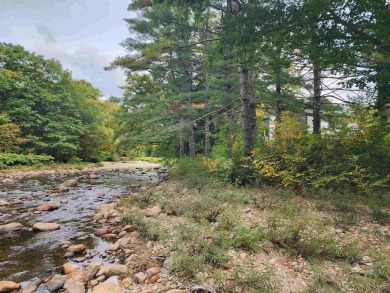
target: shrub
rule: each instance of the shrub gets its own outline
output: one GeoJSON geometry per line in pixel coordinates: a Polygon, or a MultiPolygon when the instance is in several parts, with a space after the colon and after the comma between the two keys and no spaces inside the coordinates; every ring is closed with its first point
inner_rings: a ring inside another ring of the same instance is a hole
{"type": "Polygon", "coordinates": [[[173,266],[173,270],[178,272],[187,276],[195,276],[196,273],[202,270],[205,264],[209,264],[218,267],[222,267],[228,262],[229,258],[227,254],[227,250],[230,246],[230,240],[226,232],[224,231],[215,232],[211,237],[206,237],[205,235],[208,231],[204,231],[201,227],[197,227],[192,225],[186,225],[182,224],[176,227],[175,250],[176,248],[173,266]]]}
{"type": "Polygon", "coordinates": [[[125,224],[131,224],[137,227],[137,229],[144,238],[151,240],[158,240],[162,235],[162,234],[159,230],[158,225],[147,220],[146,219],[141,213],[137,212],[129,212],[125,214],[124,214],[122,218],[122,222],[125,224]]]}
{"type": "Polygon", "coordinates": [[[374,220],[383,225],[385,225],[390,224],[390,213],[385,211],[374,205],[374,206],[371,207],[372,211],[372,216],[374,220]]]}
{"type": "Polygon", "coordinates": [[[260,250],[259,242],[265,238],[266,234],[263,230],[258,229],[254,230],[252,230],[245,226],[238,226],[233,229],[233,238],[232,242],[233,246],[246,250],[253,251],[260,250]]]}
{"type": "Polygon", "coordinates": [[[0,168],[5,168],[11,166],[25,165],[29,166],[37,164],[45,164],[52,163],[54,159],[52,156],[44,155],[35,155],[31,154],[27,155],[15,154],[3,153],[5,154],[0,154],[0,168]]]}
{"type": "Polygon", "coordinates": [[[218,292],[245,292],[268,293],[274,293],[279,292],[274,280],[271,280],[271,270],[261,271],[257,270],[253,268],[235,266],[231,274],[227,275],[225,271],[215,273],[214,277],[216,280],[218,287],[218,292]],[[239,291],[236,290],[240,287],[239,291]]]}
{"type": "Polygon", "coordinates": [[[199,157],[195,158],[197,159],[185,158],[180,160],[175,164],[170,173],[175,178],[179,179],[185,186],[189,188],[193,188],[198,190],[202,190],[203,188],[211,186],[215,184],[215,180],[212,179],[209,170],[209,160],[199,157]]]}
{"type": "Polygon", "coordinates": [[[370,193],[382,190],[389,190],[390,182],[390,138],[387,127],[374,112],[358,106],[352,108],[348,117],[344,117],[342,123],[334,125],[333,129],[323,130],[322,135],[308,134],[303,124],[301,124],[299,118],[289,113],[283,113],[280,122],[276,123],[276,132],[273,139],[262,143],[261,147],[255,148],[254,153],[253,169],[258,183],[276,186],[291,187],[299,190],[305,187],[317,189],[350,190],[354,192],[370,193]]]}

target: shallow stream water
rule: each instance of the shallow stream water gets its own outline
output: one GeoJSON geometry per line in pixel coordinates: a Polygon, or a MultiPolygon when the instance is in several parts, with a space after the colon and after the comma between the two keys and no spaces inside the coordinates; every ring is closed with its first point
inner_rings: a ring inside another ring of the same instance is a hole
{"type": "MultiPolygon", "coordinates": [[[[53,175],[32,177],[21,180],[11,184],[0,184],[0,199],[6,199],[13,204],[5,207],[0,207],[0,225],[12,222],[18,222],[29,228],[36,222],[54,222],[62,225],[59,230],[48,232],[39,232],[21,231],[4,234],[0,234],[0,280],[11,280],[17,282],[26,282],[37,277],[44,278],[55,272],[59,273],[59,269],[66,261],[64,257],[65,250],[60,247],[60,243],[65,240],[70,240],[74,244],[84,243],[90,249],[94,248],[102,252],[111,244],[93,235],[95,224],[91,221],[96,207],[100,204],[114,200],[117,193],[131,193],[131,185],[153,183],[159,180],[156,172],[140,172],[136,173],[129,171],[114,172],[110,171],[102,171],[99,178],[93,180],[81,179],[75,188],[55,198],[49,198],[47,190],[52,190],[57,185],[63,183],[66,179],[75,178],[83,174],[75,174],[59,178],[53,175]],[[57,210],[36,214],[32,213],[32,209],[46,202],[51,201],[60,206],[57,210]],[[67,204],[60,204],[61,199],[69,199],[67,204]],[[12,203],[20,198],[24,203],[16,204],[12,203]],[[26,200],[31,196],[33,200],[26,200]]],[[[49,292],[41,288],[36,292],[49,292]]],[[[97,255],[92,261],[97,260],[101,261],[97,255]]]]}

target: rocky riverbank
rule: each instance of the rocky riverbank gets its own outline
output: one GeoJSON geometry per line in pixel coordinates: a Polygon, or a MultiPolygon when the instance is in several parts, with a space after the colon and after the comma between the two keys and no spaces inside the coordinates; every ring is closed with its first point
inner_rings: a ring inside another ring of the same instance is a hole
{"type": "MultiPolygon", "coordinates": [[[[82,170],[58,170],[32,171],[27,174],[19,171],[1,173],[0,196],[0,243],[3,251],[0,257],[0,273],[5,279],[0,282],[0,292],[6,292],[19,289],[23,292],[47,292],[60,285],[49,283],[49,271],[58,272],[61,259],[63,263],[68,259],[82,267],[101,258],[101,265],[115,264],[115,260],[106,258],[107,254],[102,254],[105,248],[109,246],[113,240],[110,236],[100,240],[93,234],[89,234],[94,224],[89,211],[94,209],[95,203],[115,201],[124,194],[140,188],[142,184],[152,184],[165,176],[166,172],[157,164],[152,164],[144,162],[115,163],[109,163],[102,167],[82,170]],[[28,281],[21,276],[33,276],[39,277],[28,281]]],[[[73,284],[79,275],[75,272],[71,276],[72,280],[62,285],[68,288],[68,292],[79,292],[74,290],[81,286],[73,284]]],[[[64,278],[56,276],[55,280],[64,278]]],[[[117,217],[117,223],[122,220],[117,217]]],[[[71,274],[67,268],[66,273],[71,274]]],[[[111,278],[109,283],[115,279],[111,278]]]]}
{"type": "MultiPolygon", "coordinates": [[[[71,212],[61,214],[83,223],[82,226],[73,226],[74,234],[55,234],[67,229],[67,223],[60,223],[60,229],[48,232],[30,232],[32,226],[13,221],[4,224],[9,234],[26,226],[29,232],[45,239],[52,237],[50,242],[55,243],[59,260],[53,269],[42,269],[39,278],[29,278],[28,282],[17,282],[18,275],[0,282],[0,292],[5,290],[27,293],[37,292],[102,293],[123,292],[123,293],[157,293],[157,292],[184,293],[238,292],[388,292],[390,227],[373,219],[365,205],[351,205],[348,210],[337,202],[309,199],[289,194],[288,191],[266,192],[256,189],[239,189],[219,186],[190,189],[178,182],[153,180],[148,184],[151,171],[137,169],[135,175],[144,176],[144,184],[129,183],[129,177],[108,177],[107,171],[79,174],[75,182],[75,178],[67,178],[46,191],[48,201],[35,206],[31,215],[52,215],[65,207],[59,203],[67,193],[71,204],[76,193],[93,188],[76,203],[83,206],[93,206],[92,212],[72,218],[71,212]],[[128,183],[123,191],[111,190],[101,194],[105,185],[100,185],[104,181],[117,181],[121,179],[128,183]]],[[[8,200],[4,207],[17,206],[18,199],[8,200]]],[[[131,170],[126,176],[134,176],[131,170]]]]}

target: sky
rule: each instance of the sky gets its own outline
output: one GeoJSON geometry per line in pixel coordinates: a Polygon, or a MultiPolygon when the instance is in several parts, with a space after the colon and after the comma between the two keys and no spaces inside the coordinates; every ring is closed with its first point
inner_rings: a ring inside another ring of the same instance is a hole
{"type": "Polygon", "coordinates": [[[60,61],[64,68],[70,70],[74,79],[85,79],[101,90],[105,98],[122,95],[122,90],[118,87],[124,84],[125,76],[121,70],[109,71],[104,70],[116,56],[123,56],[126,52],[119,44],[130,35],[123,18],[135,17],[126,10],[131,0],[0,0],[0,42],[12,43],[22,45],[26,50],[42,55],[47,59],[54,58],[60,61]]]}

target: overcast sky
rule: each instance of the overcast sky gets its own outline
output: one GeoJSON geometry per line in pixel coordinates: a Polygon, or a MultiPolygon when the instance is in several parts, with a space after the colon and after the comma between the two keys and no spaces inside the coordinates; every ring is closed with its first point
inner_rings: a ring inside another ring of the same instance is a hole
{"type": "Polygon", "coordinates": [[[48,58],[57,58],[65,68],[71,70],[75,79],[85,79],[101,90],[105,97],[113,96],[120,96],[123,91],[117,87],[124,83],[125,78],[123,73],[119,70],[112,72],[104,71],[103,67],[108,65],[115,57],[124,55],[126,51],[119,45],[129,34],[126,24],[123,19],[131,16],[127,9],[130,0],[0,0],[0,41],[22,45],[29,51],[33,51],[48,58]]]}

